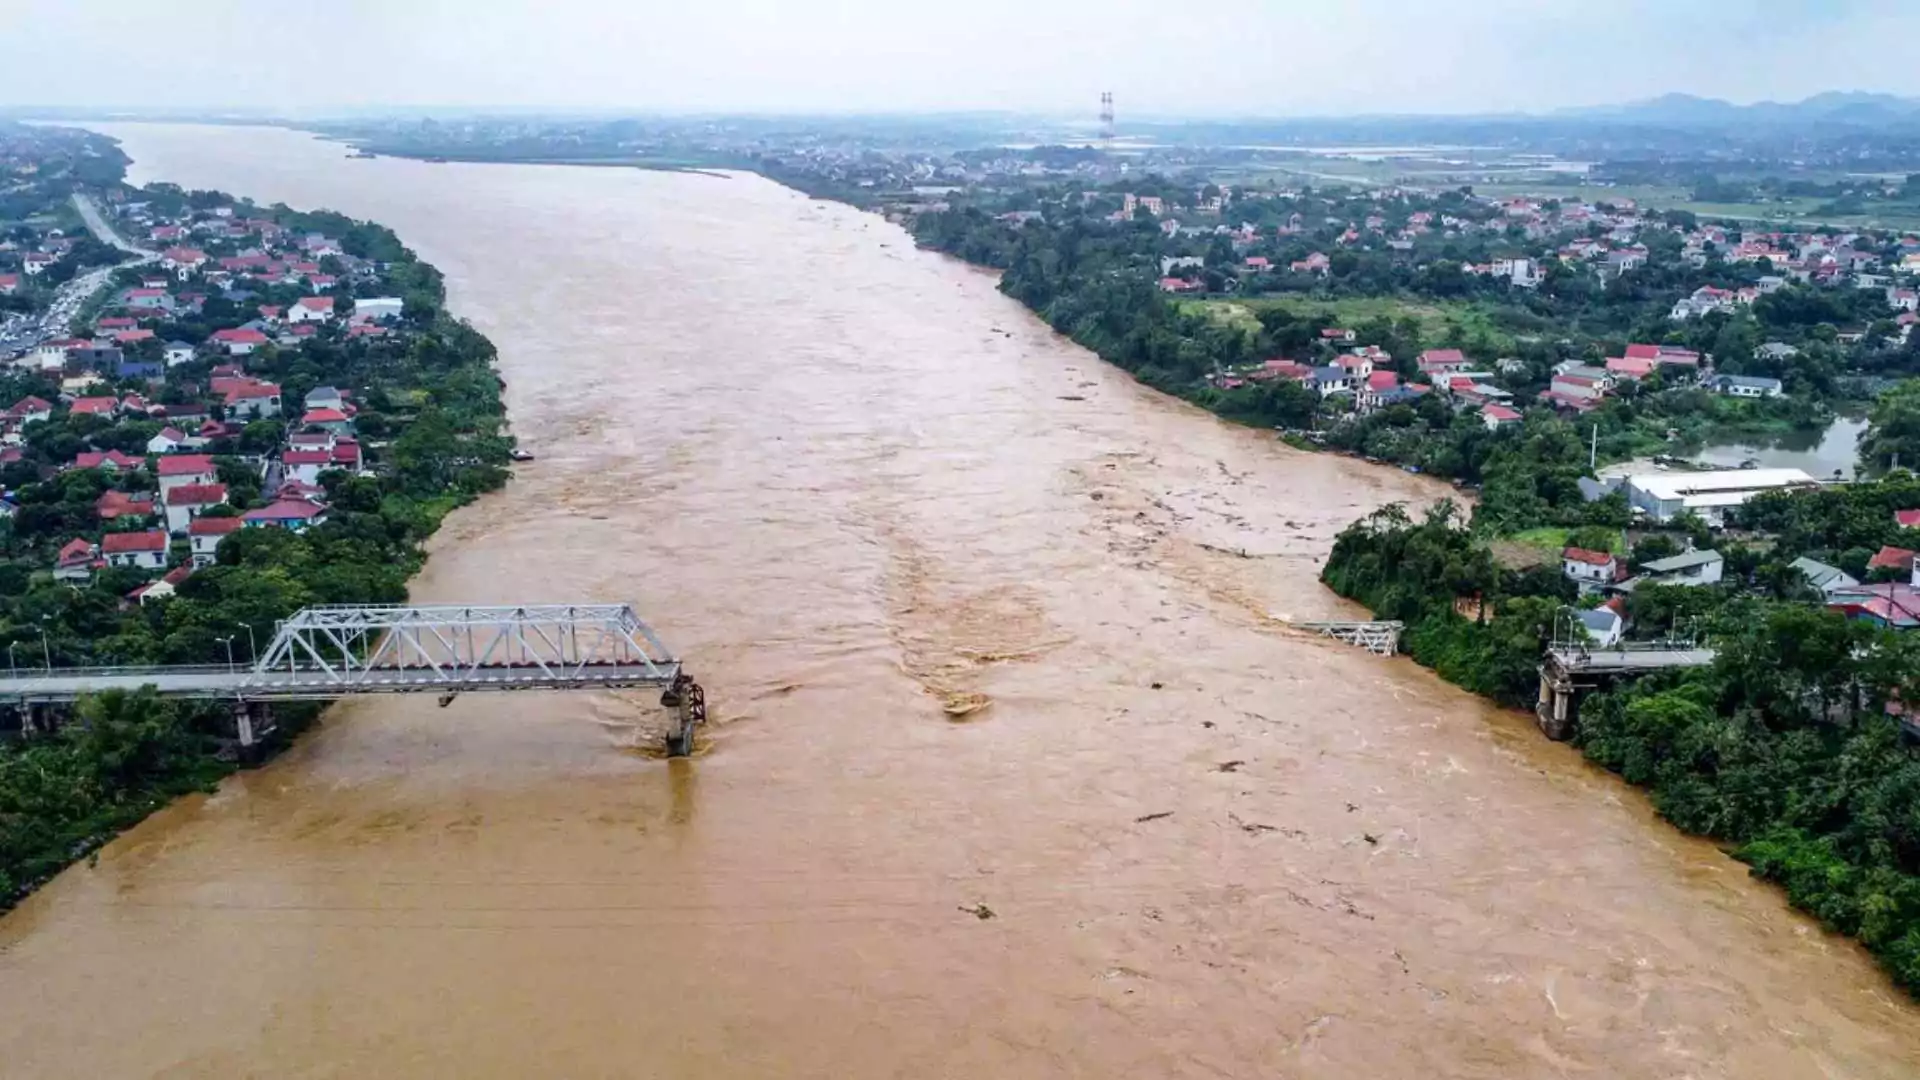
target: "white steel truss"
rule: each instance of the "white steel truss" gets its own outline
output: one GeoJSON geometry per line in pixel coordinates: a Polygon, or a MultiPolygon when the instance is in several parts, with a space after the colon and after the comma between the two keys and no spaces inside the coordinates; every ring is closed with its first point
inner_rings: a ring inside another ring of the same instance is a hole
{"type": "Polygon", "coordinates": [[[537,605],[383,605],[308,607],[285,621],[247,675],[245,688],[268,696],[293,692],[400,692],[438,688],[447,691],[669,685],[679,676],[680,663],[629,606],[621,604],[545,604],[537,605]]]}

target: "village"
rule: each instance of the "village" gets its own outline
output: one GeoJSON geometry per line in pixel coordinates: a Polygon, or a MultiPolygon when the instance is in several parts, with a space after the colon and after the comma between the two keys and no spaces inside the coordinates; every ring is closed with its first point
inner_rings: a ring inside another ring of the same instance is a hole
{"type": "MultiPolygon", "coordinates": [[[[355,425],[361,408],[352,389],[322,382],[313,361],[330,351],[382,343],[398,346],[407,332],[405,301],[387,293],[383,266],[347,253],[338,238],[287,226],[234,204],[190,205],[185,199],[141,200],[115,190],[108,199],[112,228],[149,253],[117,271],[73,333],[13,350],[9,382],[38,385],[0,413],[0,476],[9,481],[0,514],[16,520],[13,544],[30,543],[51,513],[46,494],[71,495],[77,474],[93,476],[92,520],[60,541],[44,568],[57,581],[83,587],[109,567],[147,578],[124,594],[124,603],[142,605],[166,599],[192,574],[217,561],[222,541],[244,528],[305,531],[329,520],[324,474],[377,475],[355,425]]],[[[20,270],[0,275],[0,293],[56,264],[72,243],[50,235],[34,250],[4,253],[20,270]]]]}

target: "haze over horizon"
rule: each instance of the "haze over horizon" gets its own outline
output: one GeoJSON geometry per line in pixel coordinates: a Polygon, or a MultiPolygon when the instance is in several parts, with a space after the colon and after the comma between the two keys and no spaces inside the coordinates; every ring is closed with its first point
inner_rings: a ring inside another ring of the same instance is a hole
{"type": "Polygon", "coordinates": [[[1892,42],[1920,36],[1920,6],[1891,0],[1786,0],[1767,4],[1675,6],[1655,0],[1472,0],[1414,11],[1394,0],[1228,0],[1179,12],[1145,0],[977,0],[961,14],[870,0],[728,0],[698,5],[572,0],[491,2],[342,0],[322,6],[240,0],[155,4],[121,0],[0,0],[0,105],[96,108],[260,109],[290,114],[387,107],[702,112],[1091,112],[1101,90],[1114,91],[1124,115],[1326,115],[1532,111],[1639,100],[1677,91],[1732,100],[1795,99],[1836,88],[1920,95],[1920,70],[1855,62],[1892,42]]]}

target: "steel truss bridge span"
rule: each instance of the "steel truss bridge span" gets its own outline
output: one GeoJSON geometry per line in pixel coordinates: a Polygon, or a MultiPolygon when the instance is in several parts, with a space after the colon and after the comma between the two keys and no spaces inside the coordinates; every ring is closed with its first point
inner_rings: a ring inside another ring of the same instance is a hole
{"type": "Polygon", "coordinates": [[[655,633],[627,604],[349,605],[305,608],[280,624],[270,642],[249,665],[128,668],[45,668],[39,671],[11,670],[0,682],[0,701],[27,708],[68,703],[85,694],[151,686],[159,695],[234,701],[243,746],[253,743],[253,719],[272,701],[327,700],[373,693],[437,693],[445,704],[461,693],[531,690],[564,691],[657,688],[677,716],[667,739],[670,754],[690,751],[694,727],[705,720],[704,692],[655,633]]]}

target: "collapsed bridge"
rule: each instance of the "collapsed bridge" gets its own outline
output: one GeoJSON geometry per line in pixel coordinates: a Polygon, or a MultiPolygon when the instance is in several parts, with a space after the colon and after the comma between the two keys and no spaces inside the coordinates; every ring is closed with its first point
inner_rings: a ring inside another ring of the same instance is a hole
{"type": "Polygon", "coordinates": [[[691,752],[694,729],[705,720],[704,692],[654,632],[627,604],[594,603],[518,605],[348,605],[308,607],[280,623],[270,643],[247,665],[96,668],[44,668],[39,672],[11,670],[0,681],[0,703],[20,707],[30,720],[36,710],[70,703],[85,694],[150,687],[161,696],[232,701],[242,749],[251,748],[271,724],[271,702],[330,700],[365,694],[437,693],[446,705],[456,694],[529,690],[566,691],[658,688],[674,716],[665,740],[668,754],[679,757],[691,752]]]}

